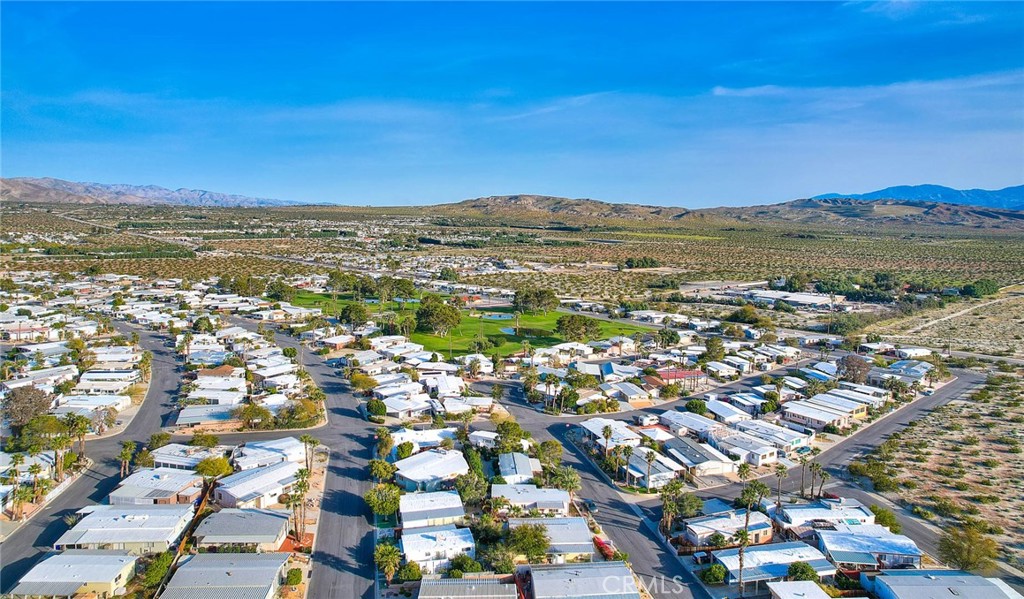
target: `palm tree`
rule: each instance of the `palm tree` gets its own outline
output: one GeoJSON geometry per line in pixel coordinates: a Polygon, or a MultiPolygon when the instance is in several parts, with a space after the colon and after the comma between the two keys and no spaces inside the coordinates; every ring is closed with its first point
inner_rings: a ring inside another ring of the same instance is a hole
{"type": "Polygon", "coordinates": [[[65,416],[64,423],[67,429],[68,434],[73,437],[77,438],[79,446],[79,455],[83,460],[85,457],[85,437],[89,432],[91,423],[90,419],[79,414],[70,413],[65,416]]]}
{"type": "Polygon", "coordinates": [[[632,456],[634,452],[634,447],[627,445],[622,447],[622,452],[625,459],[626,464],[625,475],[625,480],[628,487],[630,483],[629,476],[629,463],[632,456]]]}
{"type": "Polygon", "coordinates": [[[305,460],[307,470],[312,472],[313,450],[322,443],[310,434],[302,434],[299,439],[303,444],[305,448],[306,459],[305,460]]]}
{"type": "Polygon", "coordinates": [[[810,466],[811,475],[810,486],[811,494],[813,497],[814,491],[815,481],[816,477],[822,473],[823,469],[820,463],[816,462],[812,462],[810,466]]]}
{"type": "Polygon", "coordinates": [[[800,493],[801,497],[805,497],[805,475],[808,463],[808,459],[804,456],[800,456],[799,461],[801,468],[801,486],[800,493]]]}
{"type": "Polygon", "coordinates": [[[763,498],[770,495],[770,489],[763,483],[755,480],[751,482],[745,487],[741,493],[740,499],[746,506],[744,528],[740,531],[743,535],[738,535],[739,547],[738,551],[739,573],[738,581],[740,597],[744,596],[743,570],[745,549],[749,542],[749,527],[750,515],[755,505],[758,505],[763,498]]]}
{"type": "Polygon", "coordinates": [[[395,545],[385,542],[378,545],[374,551],[374,561],[376,566],[385,576],[387,586],[390,586],[392,580],[399,567],[401,561],[402,555],[399,549],[395,545]]]}
{"type": "Polygon", "coordinates": [[[39,477],[42,472],[42,466],[37,462],[34,463],[30,464],[27,470],[30,475],[32,475],[33,483],[32,491],[33,495],[33,502],[39,502],[39,477]]]}
{"type": "Polygon", "coordinates": [[[304,537],[306,514],[306,504],[305,499],[309,489],[309,470],[303,468],[296,471],[296,481],[293,485],[292,490],[292,494],[299,504],[299,510],[301,517],[296,530],[300,542],[304,537]]]}
{"type": "Polygon", "coordinates": [[[604,452],[606,461],[608,458],[610,447],[610,441],[613,435],[613,428],[609,425],[605,425],[602,430],[602,435],[605,441],[604,452]]]}
{"type": "MultiPolygon", "coordinates": [[[[646,474],[645,485],[649,493],[652,488],[651,479],[651,469],[654,462],[657,461],[658,453],[651,449],[648,449],[644,456],[644,459],[646,463],[646,474]]],[[[628,470],[628,463],[627,465],[627,472],[628,470]]]]}
{"type": "Polygon", "coordinates": [[[819,499],[823,494],[823,487],[826,481],[831,478],[830,474],[827,470],[821,469],[823,470],[819,473],[820,479],[818,495],[819,499]]]}
{"type": "Polygon", "coordinates": [[[121,443],[122,447],[120,453],[119,451],[118,457],[120,461],[120,475],[123,479],[129,471],[129,465],[134,455],[136,447],[136,443],[132,441],[125,441],[121,443]]]}
{"type": "Polygon", "coordinates": [[[62,482],[64,477],[64,473],[65,457],[67,449],[71,447],[73,443],[72,439],[68,435],[61,434],[52,438],[50,444],[54,451],[55,471],[58,482],[62,482]]]}
{"type": "Polygon", "coordinates": [[[777,507],[781,507],[781,488],[783,480],[789,473],[789,469],[783,464],[778,464],[775,469],[774,473],[777,479],[777,507]]]}
{"type": "Polygon", "coordinates": [[[738,467],[737,474],[741,481],[746,481],[750,478],[752,473],[752,469],[750,463],[744,462],[738,467]]]}
{"type": "Polygon", "coordinates": [[[678,480],[672,480],[661,489],[660,496],[662,503],[662,513],[661,526],[667,536],[671,535],[674,519],[679,513],[679,498],[682,493],[682,483],[678,480]]]}
{"type": "Polygon", "coordinates": [[[570,504],[573,503],[573,494],[581,489],[581,479],[579,474],[574,468],[567,466],[560,466],[554,470],[552,477],[552,482],[554,487],[567,492],[570,500],[570,504]]]}

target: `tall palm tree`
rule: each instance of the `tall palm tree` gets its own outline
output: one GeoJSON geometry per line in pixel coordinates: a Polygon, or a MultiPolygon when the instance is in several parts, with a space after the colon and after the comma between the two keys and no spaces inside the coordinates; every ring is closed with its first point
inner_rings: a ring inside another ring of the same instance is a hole
{"type": "Polygon", "coordinates": [[[777,479],[777,507],[781,507],[781,488],[783,480],[789,474],[789,470],[784,464],[778,464],[775,469],[774,473],[777,479]]]}
{"type": "Polygon", "coordinates": [[[813,496],[816,477],[822,473],[823,469],[820,463],[816,462],[812,462],[810,466],[811,475],[810,486],[811,495],[813,496]]]}
{"type": "Polygon", "coordinates": [[[65,416],[64,423],[67,429],[68,434],[77,439],[79,446],[79,455],[83,460],[85,457],[85,437],[89,432],[91,423],[90,419],[79,414],[70,413],[65,416]]]}
{"type": "Polygon", "coordinates": [[[303,444],[305,448],[305,452],[306,456],[305,461],[307,470],[311,472],[312,471],[313,451],[321,442],[310,434],[302,434],[299,439],[303,444]]]}
{"type": "Polygon", "coordinates": [[[134,441],[125,441],[121,443],[122,447],[120,453],[119,451],[118,457],[120,461],[120,475],[123,479],[129,471],[129,465],[135,453],[136,445],[134,441]]]}
{"type": "Polygon", "coordinates": [[[744,595],[743,569],[745,549],[749,542],[749,529],[750,515],[755,505],[758,505],[763,498],[770,495],[770,489],[763,483],[755,480],[749,483],[743,490],[740,497],[742,502],[746,505],[744,528],[740,531],[741,535],[737,535],[739,544],[738,552],[739,572],[738,582],[740,595],[741,599],[744,595]]]}
{"type": "Polygon", "coordinates": [[[819,499],[823,494],[823,488],[826,481],[831,478],[831,474],[826,470],[822,469],[819,475],[820,479],[818,495],[819,499]]]}
{"type": "Polygon", "coordinates": [[[610,441],[613,435],[613,428],[609,425],[605,425],[602,430],[602,435],[605,441],[605,445],[604,449],[605,459],[607,460],[609,455],[610,447],[610,441]]]}
{"type": "Polygon", "coordinates": [[[34,502],[39,502],[39,477],[42,472],[42,466],[37,462],[34,463],[30,464],[27,470],[30,475],[32,475],[33,483],[32,491],[33,493],[34,502]]]}
{"type": "Polygon", "coordinates": [[[800,496],[803,497],[805,496],[805,477],[808,461],[807,457],[803,456],[800,456],[799,461],[801,469],[801,481],[800,496]]]}
{"type": "Polygon", "coordinates": [[[626,464],[625,475],[625,481],[628,487],[630,483],[629,476],[629,463],[631,458],[634,453],[634,447],[627,445],[622,447],[622,452],[625,459],[626,464]]]}
{"type": "MultiPolygon", "coordinates": [[[[644,459],[646,463],[646,474],[645,485],[649,493],[652,488],[651,477],[651,469],[654,462],[657,461],[658,455],[654,450],[648,449],[644,456],[644,459]]],[[[627,472],[628,470],[628,463],[627,465],[627,472]]]]}
{"type": "Polygon", "coordinates": [[[750,463],[744,462],[738,467],[737,474],[741,481],[746,481],[750,478],[752,473],[752,469],[750,463]]]}
{"type": "Polygon", "coordinates": [[[57,482],[62,482],[64,478],[64,474],[65,458],[67,450],[72,446],[73,440],[67,435],[61,434],[52,438],[50,444],[54,451],[54,468],[57,482]]]}
{"type": "Polygon", "coordinates": [[[660,496],[662,503],[662,511],[661,528],[670,537],[675,517],[679,514],[679,498],[682,493],[682,483],[678,480],[672,480],[661,489],[660,496]]]}

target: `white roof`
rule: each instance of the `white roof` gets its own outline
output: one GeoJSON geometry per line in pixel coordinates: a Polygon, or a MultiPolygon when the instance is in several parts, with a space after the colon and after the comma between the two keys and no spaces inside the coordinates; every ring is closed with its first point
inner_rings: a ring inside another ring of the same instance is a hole
{"type": "Polygon", "coordinates": [[[55,542],[55,546],[113,543],[172,542],[176,539],[193,513],[193,505],[94,505],[84,508],[77,513],[86,514],[74,527],[66,532],[55,542]]]}
{"type": "Polygon", "coordinates": [[[422,452],[399,461],[394,464],[398,469],[397,473],[408,480],[415,481],[427,481],[448,478],[455,475],[467,474],[469,467],[461,451],[436,449],[422,452]]]}
{"type": "Polygon", "coordinates": [[[296,462],[284,461],[264,467],[241,471],[221,479],[218,483],[217,491],[231,496],[242,502],[252,500],[278,490],[293,483],[297,472],[302,467],[296,462]]]}
{"type": "Polygon", "coordinates": [[[614,562],[601,561],[558,565],[535,565],[531,567],[535,599],[563,599],[573,597],[585,597],[589,599],[604,597],[611,599],[639,599],[640,595],[633,573],[625,563],[620,561],[614,562]]]}
{"type": "Polygon", "coordinates": [[[137,471],[121,481],[117,489],[111,493],[112,496],[118,493],[127,494],[137,490],[148,490],[158,492],[156,496],[162,497],[168,494],[172,494],[189,486],[198,486],[202,484],[202,478],[193,471],[173,468],[148,468],[137,471]]]}
{"type": "Polygon", "coordinates": [[[768,582],[767,587],[774,597],[781,599],[829,599],[829,595],[819,587],[817,583],[812,581],[780,581],[776,582],[768,582]]]}
{"type": "Polygon", "coordinates": [[[176,443],[172,443],[150,451],[157,464],[169,464],[175,466],[193,468],[204,459],[214,457],[223,457],[231,448],[227,446],[220,446],[209,449],[176,443]]]}
{"type": "Polygon", "coordinates": [[[783,522],[791,525],[798,526],[814,520],[820,520],[841,522],[851,520],[859,523],[863,520],[867,524],[873,524],[875,516],[873,512],[855,499],[849,498],[842,498],[838,500],[822,499],[813,503],[790,505],[784,504],[778,515],[783,522]]]}
{"type": "Polygon", "coordinates": [[[69,582],[84,585],[88,583],[110,583],[128,565],[139,559],[125,551],[95,551],[69,550],[64,552],[49,555],[21,577],[18,584],[39,582],[52,583],[69,582]]]}
{"type": "Polygon", "coordinates": [[[263,441],[253,441],[247,443],[237,451],[234,457],[234,462],[240,470],[247,470],[255,467],[273,464],[282,461],[304,462],[306,455],[306,450],[304,444],[294,437],[286,437],[278,439],[263,441]]]}
{"type": "Polygon", "coordinates": [[[492,484],[491,489],[491,497],[502,497],[508,500],[511,505],[518,505],[528,507],[549,508],[562,508],[568,506],[569,496],[567,492],[559,489],[545,488],[539,488],[535,485],[529,484],[492,484]]]}
{"type": "Polygon", "coordinates": [[[463,503],[457,491],[443,491],[419,493],[408,493],[400,496],[400,512],[403,516],[403,520],[409,516],[421,512],[431,512],[439,510],[456,510],[464,514],[463,503]]]}
{"type": "Polygon", "coordinates": [[[454,551],[465,548],[471,548],[475,546],[475,540],[470,528],[458,528],[454,524],[442,526],[413,528],[402,530],[401,547],[407,559],[415,561],[415,560],[433,556],[437,551],[447,555],[454,551]]]}
{"type": "Polygon", "coordinates": [[[622,421],[599,417],[595,417],[581,422],[580,425],[593,435],[594,435],[598,444],[604,446],[606,441],[602,434],[605,426],[611,427],[612,434],[608,442],[612,447],[629,444],[634,445],[638,444],[641,439],[640,435],[628,428],[622,421]]]}

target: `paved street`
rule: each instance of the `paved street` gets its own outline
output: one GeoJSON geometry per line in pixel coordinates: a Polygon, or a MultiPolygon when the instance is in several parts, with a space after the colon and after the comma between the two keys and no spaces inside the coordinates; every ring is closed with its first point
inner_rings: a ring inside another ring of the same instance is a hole
{"type": "MultiPolygon", "coordinates": [[[[281,334],[275,339],[280,346],[299,349],[304,367],[327,395],[328,426],[312,431],[331,451],[310,584],[310,597],[372,597],[372,561],[373,541],[371,516],[362,498],[369,486],[366,470],[372,449],[372,426],[356,411],[360,400],[352,395],[323,360],[290,337],[281,334]]],[[[118,466],[115,456],[122,440],[129,439],[142,443],[170,419],[181,373],[173,351],[164,345],[164,337],[139,329],[142,347],[154,353],[151,390],[132,423],[119,435],[87,442],[87,454],[97,462],[85,475],[0,546],[0,589],[9,590],[66,529],[61,517],[91,503],[101,502],[117,483],[118,466]]],[[[630,505],[604,478],[594,465],[566,440],[565,433],[586,416],[553,418],[526,405],[516,383],[507,385],[513,390],[503,404],[539,442],[553,437],[565,445],[564,463],[580,471],[583,487],[579,496],[594,500],[600,508],[596,518],[619,550],[627,553],[636,573],[658,598],[703,597],[707,596],[636,513],[639,509],[651,523],[660,519],[658,500],[650,499],[630,505]]],[[[822,452],[818,459],[833,475],[838,491],[870,503],[876,501],[872,496],[841,481],[848,461],[876,446],[887,435],[906,426],[908,422],[982,384],[985,377],[968,371],[957,371],[958,378],[929,397],[923,397],[901,411],[822,452]]],[[[907,534],[929,553],[935,552],[936,533],[906,513],[898,513],[907,534]]],[[[227,444],[251,440],[277,438],[297,433],[271,431],[220,435],[227,444]]],[[[701,496],[731,499],[740,491],[738,483],[709,490],[701,496]]],[[[784,490],[793,491],[799,488],[799,470],[784,481],[784,490]]],[[[233,316],[230,321],[254,331],[258,323],[233,316]]],[[[750,383],[748,379],[723,386],[717,391],[735,391],[750,383]]],[[[656,413],[679,406],[680,400],[643,411],[656,413]]],[[[604,415],[618,419],[631,419],[635,412],[604,415]]],[[[136,330],[123,323],[114,324],[124,334],[136,330]]],[[[487,429],[489,421],[478,424],[487,429]]]]}
{"type": "MultiPolygon", "coordinates": [[[[373,598],[373,538],[370,512],[363,498],[370,485],[367,467],[372,451],[374,425],[365,421],[357,410],[359,399],[351,395],[331,368],[325,365],[323,359],[299,344],[295,338],[279,334],[274,341],[282,347],[293,347],[302,352],[302,363],[313,379],[327,395],[328,425],[310,432],[331,450],[321,514],[317,532],[309,596],[315,598],[344,597],[373,598]]],[[[258,326],[255,321],[233,317],[231,322],[254,331],[258,326]]],[[[235,434],[221,437],[233,443],[261,437],[245,434],[243,439],[234,440],[235,434]]],[[[260,435],[269,438],[301,434],[277,432],[260,435]]]]}
{"type": "MultiPolygon", "coordinates": [[[[118,482],[119,464],[115,457],[120,449],[120,441],[133,440],[139,443],[147,441],[151,433],[159,430],[170,413],[177,392],[180,376],[174,350],[163,345],[164,338],[139,328],[141,347],[153,353],[152,379],[147,397],[124,432],[119,435],[86,442],[86,453],[95,463],[85,474],[0,545],[0,589],[4,592],[10,591],[24,573],[35,564],[67,528],[61,517],[88,505],[102,502],[118,482]]],[[[115,322],[117,330],[126,335],[135,330],[123,323],[115,322]]]]}

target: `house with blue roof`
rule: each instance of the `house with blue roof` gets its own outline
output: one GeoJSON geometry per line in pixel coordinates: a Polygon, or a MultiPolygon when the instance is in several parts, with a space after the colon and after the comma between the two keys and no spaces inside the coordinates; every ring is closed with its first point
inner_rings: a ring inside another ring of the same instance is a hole
{"type": "MultiPolygon", "coordinates": [[[[788,569],[793,562],[804,562],[809,564],[821,578],[828,579],[835,575],[836,567],[816,548],[802,542],[792,542],[751,546],[747,547],[744,552],[743,573],[744,586],[748,589],[751,584],[754,588],[752,594],[756,594],[761,590],[764,583],[783,580],[787,577],[788,569]]],[[[740,575],[739,556],[739,549],[726,549],[711,553],[714,563],[721,564],[727,571],[726,582],[731,585],[737,584],[740,575]]]]}

